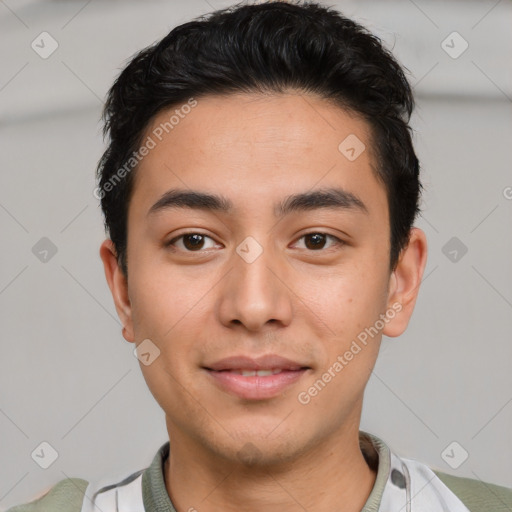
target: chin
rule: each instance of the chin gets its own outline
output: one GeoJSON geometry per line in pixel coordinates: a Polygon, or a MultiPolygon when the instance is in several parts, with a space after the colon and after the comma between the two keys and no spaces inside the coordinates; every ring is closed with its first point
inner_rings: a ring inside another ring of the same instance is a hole
{"type": "Polygon", "coordinates": [[[253,434],[237,435],[237,440],[235,444],[230,437],[230,445],[223,448],[217,446],[216,452],[224,458],[228,459],[232,462],[237,462],[249,468],[271,468],[275,470],[283,464],[288,465],[304,452],[305,446],[301,446],[300,439],[292,438],[289,432],[282,436],[269,439],[268,434],[272,430],[266,430],[265,434],[253,434]]]}

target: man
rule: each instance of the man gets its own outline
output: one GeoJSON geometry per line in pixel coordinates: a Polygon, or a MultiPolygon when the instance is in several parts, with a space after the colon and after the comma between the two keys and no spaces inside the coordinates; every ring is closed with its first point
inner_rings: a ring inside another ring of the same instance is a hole
{"type": "Polygon", "coordinates": [[[138,54],[123,71],[108,94],[104,125],[111,141],[100,162],[98,189],[109,235],[99,251],[126,340],[136,345],[145,381],[165,413],[169,440],[158,451],[150,467],[119,479],[107,478],[90,483],[81,479],[64,479],[36,502],[11,509],[15,512],[35,510],[113,511],[334,511],[352,512],[429,511],[489,511],[512,510],[512,489],[434,471],[418,461],[399,457],[378,437],[359,430],[364,390],[377,359],[382,334],[395,338],[405,331],[414,307],[428,255],[425,234],[414,226],[421,190],[418,164],[407,124],[413,108],[411,89],[399,65],[374,36],[335,11],[314,3],[296,4],[281,1],[237,6],[177,27],[161,41],[138,54]]]}

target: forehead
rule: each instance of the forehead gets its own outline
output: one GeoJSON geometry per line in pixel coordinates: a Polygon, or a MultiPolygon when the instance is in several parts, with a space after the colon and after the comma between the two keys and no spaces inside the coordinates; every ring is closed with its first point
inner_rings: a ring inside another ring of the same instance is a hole
{"type": "Polygon", "coordinates": [[[369,126],[362,119],[316,96],[296,93],[266,95],[256,93],[200,97],[193,108],[183,108],[178,105],[160,112],[147,127],[143,141],[151,139],[153,147],[140,163],[135,174],[133,199],[143,203],[147,211],[166,190],[179,188],[201,190],[230,196],[236,206],[249,206],[254,202],[262,206],[266,200],[275,203],[276,198],[317,188],[336,187],[344,189],[359,197],[364,196],[370,209],[380,216],[387,207],[384,187],[375,176],[369,126]]]}

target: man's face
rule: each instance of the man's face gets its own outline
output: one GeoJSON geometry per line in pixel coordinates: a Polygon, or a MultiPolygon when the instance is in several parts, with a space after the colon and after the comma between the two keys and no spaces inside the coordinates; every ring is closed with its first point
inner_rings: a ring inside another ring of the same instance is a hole
{"type": "Polygon", "coordinates": [[[128,299],[124,312],[125,338],[138,344],[148,338],[161,352],[151,365],[140,365],[150,390],[165,412],[170,436],[229,459],[241,458],[249,446],[264,462],[283,461],[340,435],[341,426],[357,431],[365,387],[378,354],[381,332],[354,348],[353,341],[392,307],[390,300],[389,241],[390,230],[386,192],[374,175],[368,124],[312,95],[250,95],[199,98],[197,106],[159,141],[151,132],[168,120],[174,110],[161,112],[146,131],[157,143],[138,167],[128,214],[128,299]],[[213,208],[212,200],[185,207],[190,198],[182,198],[180,204],[160,202],[160,207],[151,208],[170,191],[222,196],[231,209],[213,208]],[[351,148],[338,148],[347,137],[355,135],[367,148],[354,160],[351,148]],[[330,191],[335,200],[314,202],[311,198],[290,202],[291,196],[330,191]],[[256,368],[281,372],[273,375],[253,373],[256,368]]]}

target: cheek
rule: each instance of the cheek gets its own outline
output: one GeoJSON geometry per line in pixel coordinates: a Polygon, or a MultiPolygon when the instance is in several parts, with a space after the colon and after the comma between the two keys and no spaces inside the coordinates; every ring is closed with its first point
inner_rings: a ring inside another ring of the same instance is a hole
{"type": "MultiPolygon", "coordinates": [[[[331,370],[336,376],[329,391],[325,396],[331,399],[351,400],[363,391],[377,359],[381,337],[381,329],[376,329],[375,326],[386,306],[386,289],[387,285],[386,274],[373,264],[363,265],[361,261],[358,265],[343,268],[335,275],[321,281],[323,289],[315,294],[315,311],[331,333],[324,340],[325,357],[322,358],[322,373],[331,370]],[[343,393],[343,389],[352,391],[352,393],[343,393]],[[343,397],[338,397],[337,392],[342,392],[343,397]]],[[[326,380],[332,378],[326,374],[326,380]]]]}
{"type": "Polygon", "coordinates": [[[182,270],[165,265],[147,265],[132,276],[130,285],[131,297],[132,314],[134,325],[134,329],[139,330],[142,335],[163,339],[169,336],[175,328],[180,326],[183,319],[194,316],[200,308],[198,307],[205,295],[201,280],[195,279],[182,270]]]}
{"type": "Polygon", "coordinates": [[[374,261],[366,265],[362,262],[357,264],[341,266],[328,275],[319,278],[312,276],[303,287],[302,295],[314,306],[320,316],[335,333],[343,338],[354,334],[375,323],[386,304],[388,277],[374,261]]]}
{"type": "Polygon", "coordinates": [[[325,322],[335,334],[323,343],[326,357],[322,359],[322,365],[317,378],[327,384],[322,399],[322,404],[335,403],[345,406],[332,409],[332,414],[336,416],[342,410],[351,410],[363,393],[376,362],[378,356],[381,338],[381,330],[374,327],[385,307],[381,286],[376,286],[366,280],[351,279],[341,280],[335,292],[326,297],[318,311],[325,322]]]}
{"type": "Polygon", "coordinates": [[[133,326],[136,340],[141,341],[148,338],[154,343],[160,352],[159,357],[149,366],[140,365],[146,381],[157,401],[161,403],[165,398],[160,399],[157,395],[159,390],[174,389],[173,393],[181,393],[179,383],[188,387],[195,367],[201,360],[201,354],[208,345],[207,335],[204,327],[213,308],[212,296],[206,293],[211,286],[203,286],[203,281],[186,276],[181,272],[171,273],[168,268],[160,272],[155,268],[146,275],[140,274],[134,281],[134,294],[135,299],[132,303],[133,326]]]}

